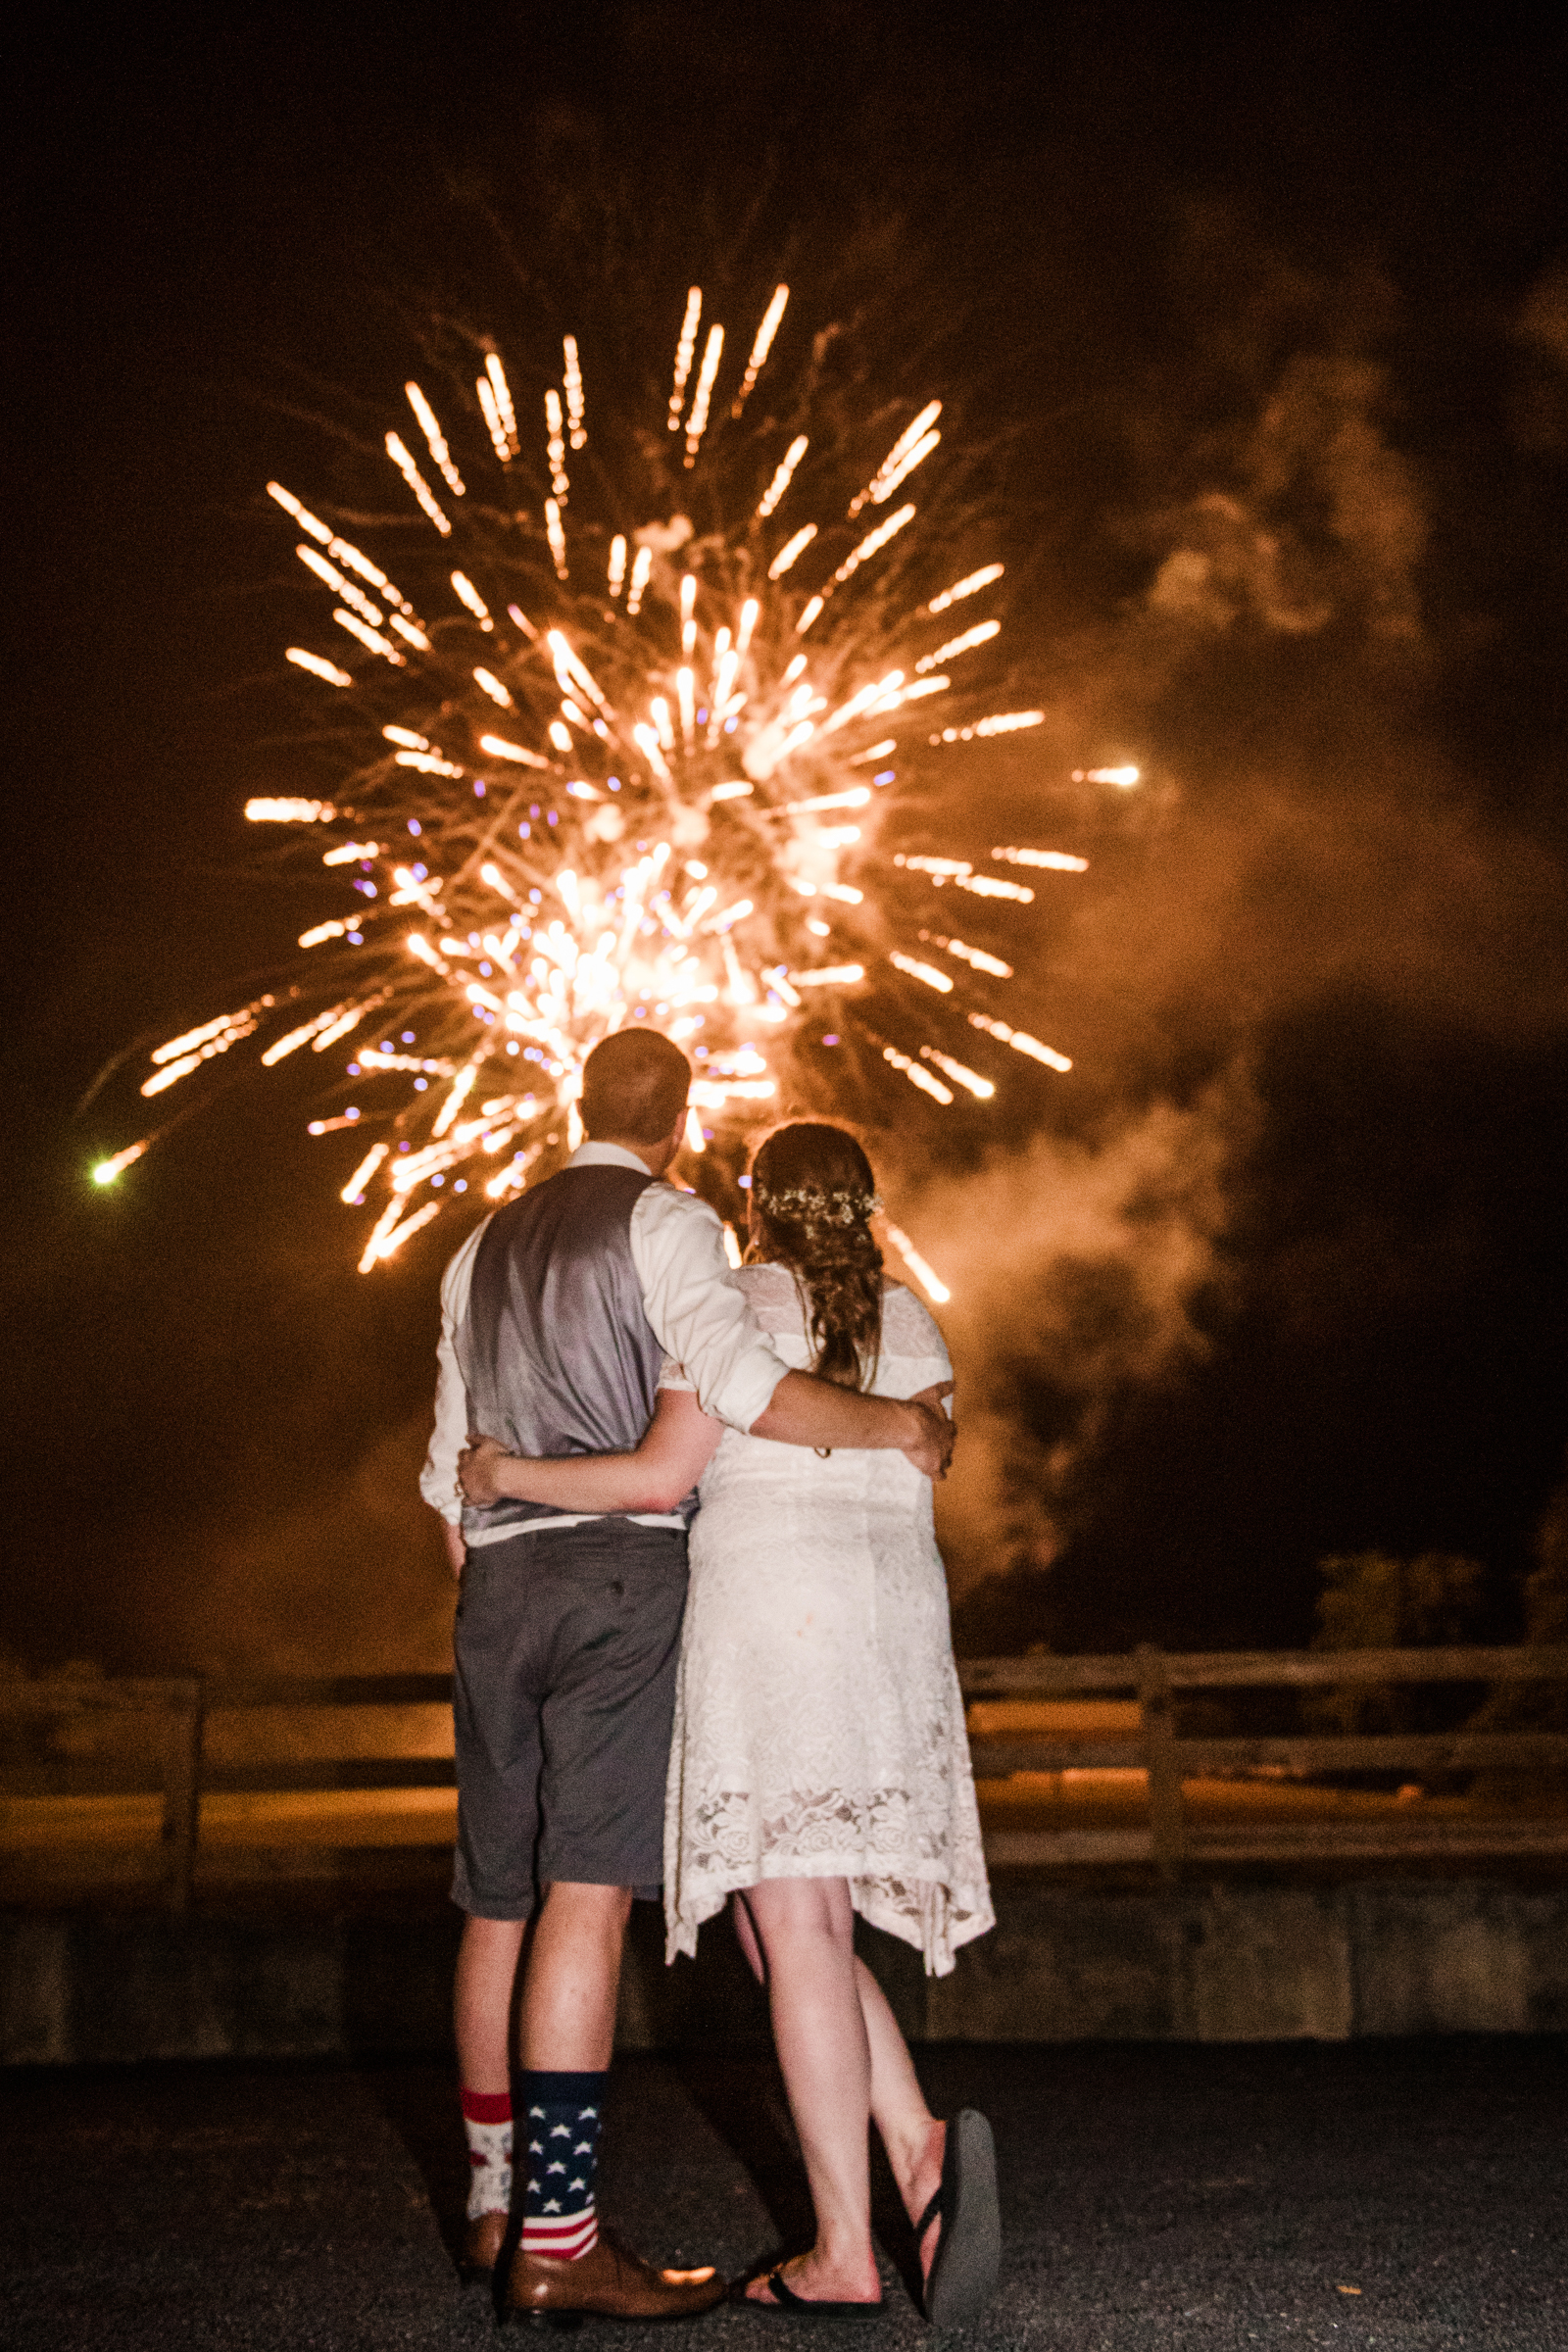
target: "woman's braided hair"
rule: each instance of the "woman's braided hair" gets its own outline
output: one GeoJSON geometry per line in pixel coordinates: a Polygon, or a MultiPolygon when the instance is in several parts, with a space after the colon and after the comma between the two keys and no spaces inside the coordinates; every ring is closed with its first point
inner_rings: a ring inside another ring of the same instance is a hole
{"type": "Polygon", "coordinates": [[[753,1238],[746,1262],[778,1262],[792,1269],[809,1299],[809,1331],[816,1349],[814,1369],[819,1376],[851,1388],[863,1389],[873,1376],[880,1347],[883,1258],[870,1230],[870,1217],[880,1206],[869,1162],[855,1138],[843,1130],[824,1123],[799,1122],[774,1131],[760,1148],[753,1164],[751,1194],[753,1238]]]}

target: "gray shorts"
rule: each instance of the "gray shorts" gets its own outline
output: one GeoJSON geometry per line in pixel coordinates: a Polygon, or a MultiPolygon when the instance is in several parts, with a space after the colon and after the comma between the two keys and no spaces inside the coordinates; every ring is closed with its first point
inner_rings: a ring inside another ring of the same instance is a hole
{"type": "Polygon", "coordinates": [[[452,1899],[470,1915],[506,1921],[528,1917],[540,1888],[555,1881],[628,1886],[653,1899],[662,1883],[663,1808],[680,1636],[687,1583],[687,1538],[681,1529],[648,1528],[619,1517],[523,1535],[467,1551],[456,1618],[454,1702],[460,1819],[452,1899]]]}

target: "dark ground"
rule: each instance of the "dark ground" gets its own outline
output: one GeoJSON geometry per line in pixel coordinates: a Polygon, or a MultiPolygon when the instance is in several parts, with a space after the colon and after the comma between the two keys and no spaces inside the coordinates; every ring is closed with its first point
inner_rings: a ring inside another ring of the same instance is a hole
{"type": "MultiPolygon", "coordinates": [[[[1568,2343],[1568,2278],[1561,2165],[1568,2042],[1553,2038],[1199,2048],[1137,2046],[947,2048],[924,2053],[921,2068],[935,2104],[979,2103],[994,2117],[1003,2168],[1006,2249],[1000,2296],[970,2340],[1050,2351],[1279,2343],[1541,2352],[1568,2343]]],[[[0,2338],[16,2352],[82,2346],[455,2347],[489,2343],[493,2325],[484,2291],[457,2287],[446,2243],[457,2229],[465,2169],[446,2069],[414,2064],[347,2069],[181,2066],[13,2077],[0,2145],[0,2338]]],[[[763,2061],[636,2059],[619,2064],[602,2201],[625,2235],[652,2256],[744,2268],[774,2246],[801,2244],[808,2221],[776,2078],[763,2061]]],[[[899,2274],[909,2248],[881,2183],[888,2315],[856,2341],[915,2344],[926,2334],[899,2274]]],[[[699,2323],[708,2345],[783,2343],[802,2327],[725,2309],[699,2323]]],[[[606,2341],[680,2345],[685,2331],[610,2328],[606,2341]]]]}

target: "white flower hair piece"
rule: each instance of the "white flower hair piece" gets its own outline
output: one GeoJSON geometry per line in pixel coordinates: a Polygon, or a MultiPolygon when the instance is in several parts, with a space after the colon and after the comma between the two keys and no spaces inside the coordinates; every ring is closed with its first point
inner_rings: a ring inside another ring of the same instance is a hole
{"type": "Polygon", "coordinates": [[[798,1221],[849,1225],[868,1218],[883,1207],[881,1196],[848,1188],[794,1187],[777,1192],[755,1190],[754,1197],[765,1210],[778,1209],[798,1221]]]}

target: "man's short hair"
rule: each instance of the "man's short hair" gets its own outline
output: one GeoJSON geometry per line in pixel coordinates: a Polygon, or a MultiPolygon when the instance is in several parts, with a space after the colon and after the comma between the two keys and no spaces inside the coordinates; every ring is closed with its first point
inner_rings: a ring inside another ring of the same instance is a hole
{"type": "Polygon", "coordinates": [[[619,1137],[642,1143],[661,1142],[670,1134],[685,1107],[692,1079],[691,1067],[681,1049],[662,1033],[639,1027],[624,1029],[599,1043],[585,1061],[580,1111],[589,1138],[619,1137]]]}

